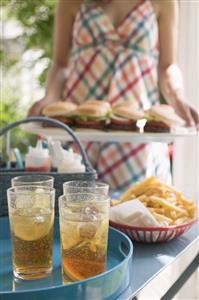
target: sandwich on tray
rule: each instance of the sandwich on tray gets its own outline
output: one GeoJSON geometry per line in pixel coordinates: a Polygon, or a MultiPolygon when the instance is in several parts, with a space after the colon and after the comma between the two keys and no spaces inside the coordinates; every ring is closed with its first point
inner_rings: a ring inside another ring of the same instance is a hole
{"type": "MultiPolygon", "coordinates": [[[[42,111],[42,115],[48,117],[58,120],[64,123],[69,126],[74,125],[74,119],[73,114],[75,110],[77,107],[77,105],[71,102],[56,101],[44,107],[44,108],[42,111]]],[[[45,123],[43,125],[44,127],[53,126],[51,125],[47,125],[49,124],[45,123]]]]}
{"type": "Polygon", "coordinates": [[[143,130],[146,132],[170,132],[173,128],[185,126],[185,121],[176,114],[174,109],[170,106],[165,104],[159,104],[161,105],[156,105],[145,111],[145,119],[147,120],[143,130]]]}
{"type": "Polygon", "coordinates": [[[109,123],[111,112],[111,106],[108,101],[96,100],[89,100],[79,105],[77,108],[75,112],[75,121],[76,127],[80,128],[99,129],[104,129],[108,121],[109,123]]]}
{"type": "Polygon", "coordinates": [[[143,111],[138,109],[132,102],[127,101],[113,107],[113,112],[111,117],[111,121],[108,127],[115,130],[139,131],[140,129],[138,126],[138,120],[140,120],[144,119],[144,115],[143,111]]]}

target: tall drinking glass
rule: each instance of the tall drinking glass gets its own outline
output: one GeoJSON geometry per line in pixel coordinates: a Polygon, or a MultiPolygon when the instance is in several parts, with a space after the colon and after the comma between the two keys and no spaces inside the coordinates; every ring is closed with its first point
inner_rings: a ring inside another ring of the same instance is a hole
{"type": "Polygon", "coordinates": [[[13,272],[15,277],[22,279],[35,279],[47,276],[52,270],[52,249],[53,235],[54,213],[55,191],[53,188],[37,186],[20,186],[11,188],[7,190],[8,206],[12,245],[12,250],[13,272]]]}
{"type": "Polygon", "coordinates": [[[32,175],[28,175],[18,176],[11,179],[11,183],[12,187],[19,186],[29,185],[44,186],[53,188],[54,184],[54,177],[46,175],[34,174],[32,175]]]}
{"type": "Polygon", "coordinates": [[[80,181],[69,181],[64,183],[63,186],[64,194],[71,193],[97,193],[105,195],[108,195],[109,189],[109,185],[105,183],[96,181],[84,181],[78,180],[80,181]]]}
{"type": "Polygon", "coordinates": [[[103,272],[106,270],[107,243],[108,237],[109,215],[109,199],[106,195],[94,193],[75,193],[63,195],[59,199],[59,211],[60,229],[61,247],[63,283],[70,283],[76,281],[85,279],[103,272]]]}

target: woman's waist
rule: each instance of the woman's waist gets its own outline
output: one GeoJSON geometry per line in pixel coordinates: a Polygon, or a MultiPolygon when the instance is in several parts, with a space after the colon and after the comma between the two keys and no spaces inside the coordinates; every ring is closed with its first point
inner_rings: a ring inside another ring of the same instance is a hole
{"type": "MultiPolygon", "coordinates": [[[[96,66],[94,65],[100,61],[104,64],[100,67],[109,68],[116,69],[114,68],[124,60],[126,65],[126,63],[131,63],[131,65],[136,65],[136,67],[142,66],[143,64],[146,65],[151,66],[154,70],[157,69],[159,58],[159,53],[154,49],[150,51],[145,51],[141,49],[132,46],[126,47],[125,45],[103,44],[94,44],[90,45],[86,45],[72,48],[71,57],[69,65],[73,65],[77,66],[80,63],[85,62],[92,62],[89,67],[96,66]]],[[[120,66],[123,67],[123,64],[120,66]]]]}
{"type": "Polygon", "coordinates": [[[112,52],[113,55],[121,54],[125,51],[126,52],[132,53],[132,55],[143,56],[154,56],[158,58],[159,52],[156,46],[154,47],[143,47],[138,44],[131,43],[125,42],[122,43],[121,41],[108,39],[107,40],[101,39],[103,40],[93,41],[91,43],[87,43],[83,44],[77,42],[74,42],[72,49],[72,53],[73,57],[75,55],[83,52],[83,53],[87,52],[87,53],[96,51],[101,52],[108,51],[112,52]]]}

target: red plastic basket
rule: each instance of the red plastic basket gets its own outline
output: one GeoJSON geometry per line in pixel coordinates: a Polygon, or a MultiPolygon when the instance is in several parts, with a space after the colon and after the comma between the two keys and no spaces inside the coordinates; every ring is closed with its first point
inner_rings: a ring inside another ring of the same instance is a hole
{"type": "Polygon", "coordinates": [[[129,236],[131,240],[138,242],[145,243],[157,243],[169,241],[181,235],[192,227],[193,224],[197,222],[197,219],[193,219],[188,222],[183,224],[173,226],[163,227],[141,227],[118,224],[112,221],[109,222],[110,226],[111,226],[119,230],[129,236]]]}

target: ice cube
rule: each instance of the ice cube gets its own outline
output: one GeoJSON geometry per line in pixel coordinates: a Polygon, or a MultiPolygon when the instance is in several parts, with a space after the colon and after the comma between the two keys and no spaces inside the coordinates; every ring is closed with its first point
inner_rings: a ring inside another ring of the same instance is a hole
{"type": "Polygon", "coordinates": [[[34,199],[33,199],[32,195],[31,195],[27,193],[28,194],[17,195],[16,200],[16,209],[23,209],[32,207],[34,203],[34,199]]]}
{"type": "Polygon", "coordinates": [[[66,218],[63,217],[63,215],[60,219],[60,225],[61,241],[62,247],[64,250],[69,249],[73,247],[77,244],[78,244],[80,240],[80,236],[79,232],[78,223],[76,222],[71,221],[66,218]]]}
{"type": "Polygon", "coordinates": [[[34,195],[34,207],[45,208],[43,209],[48,208],[50,207],[50,198],[49,200],[50,195],[49,194],[45,194],[43,190],[42,189],[38,189],[36,193],[34,195]]]}
{"type": "Polygon", "coordinates": [[[45,217],[43,216],[41,216],[37,215],[39,216],[34,216],[33,219],[34,223],[38,223],[37,224],[45,222],[45,217]]]}
{"type": "Polygon", "coordinates": [[[98,223],[97,230],[95,237],[96,240],[100,241],[105,240],[103,239],[107,236],[108,228],[108,218],[104,218],[104,219],[99,221],[98,223]]]}
{"type": "Polygon", "coordinates": [[[84,208],[85,218],[86,220],[97,221],[98,217],[97,219],[97,213],[98,213],[96,208],[92,206],[88,206],[84,208]]]}
{"type": "Polygon", "coordinates": [[[90,222],[88,223],[83,224],[85,223],[83,223],[79,225],[79,230],[80,238],[85,239],[92,239],[95,235],[97,231],[97,225],[90,222]]]}

